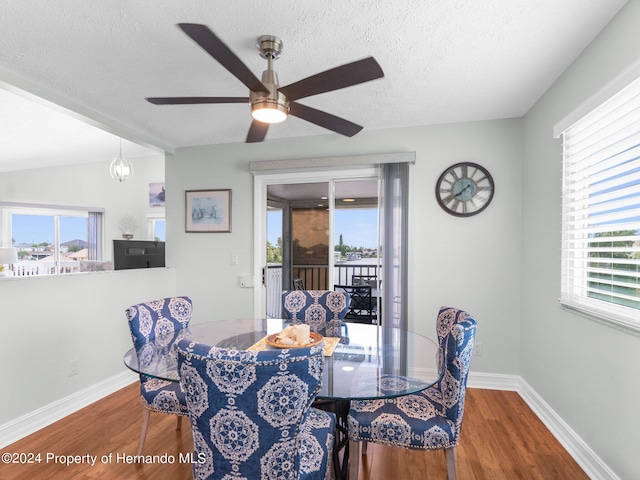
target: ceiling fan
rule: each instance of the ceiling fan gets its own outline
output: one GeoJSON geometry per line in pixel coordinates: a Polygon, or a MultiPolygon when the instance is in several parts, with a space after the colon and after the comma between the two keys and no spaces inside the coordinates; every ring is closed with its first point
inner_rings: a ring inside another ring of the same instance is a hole
{"type": "Polygon", "coordinates": [[[263,73],[261,82],[236,55],[206,25],[186,23],[181,23],[177,26],[246,86],[250,90],[249,97],[147,97],[147,101],[156,105],[204,104],[227,103],[250,103],[253,119],[246,139],[247,143],[260,142],[264,140],[270,124],[284,121],[289,114],[340,134],[351,137],[359,132],[363,127],[347,120],[317,109],[298,103],[299,99],[367,82],[384,76],[382,69],[373,57],[346,64],[311,76],[283,87],[279,86],[277,74],[273,69],[273,61],[281,55],[283,43],[278,37],[267,35],[258,38],[257,47],[261,56],[268,61],[268,67],[263,73]]]}

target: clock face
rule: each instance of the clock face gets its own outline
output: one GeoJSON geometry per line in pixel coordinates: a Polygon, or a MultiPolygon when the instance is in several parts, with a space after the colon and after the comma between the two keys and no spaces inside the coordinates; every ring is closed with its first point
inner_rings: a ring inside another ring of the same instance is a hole
{"type": "Polygon", "coordinates": [[[465,217],[475,215],[486,209],[493,197],[494,191],[494,184],[493,179],[487,170],[478,164],[467,162],[452,165],[440,175],[436,185],[436,197],[439,204],[445,211],[455,216],[465,217]]]}

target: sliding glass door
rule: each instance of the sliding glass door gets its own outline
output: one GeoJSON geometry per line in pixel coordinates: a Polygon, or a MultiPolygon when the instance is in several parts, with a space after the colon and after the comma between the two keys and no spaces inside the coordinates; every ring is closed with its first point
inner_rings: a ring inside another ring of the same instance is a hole
{"type": "Polygon", "coordinates": [[[254,278],[264,280],[254,282],[254,313],[258,318],[279,312],[279,305],[267,307],[267,301],[272,302],[278,298],[278,290],[293,288],[293,281],[302,279],[305,289],[332,289],[334,282],[333,274],[334,260],[334,186],[337,181],[367,178],[377,180],[377,169],[369,167],[351,170],[265,174],[254,176],[254,210],[255,214],[254,235],[254,278]],[[281,284],[267,281],[275,276],[276,264],[267,261],[267,246],[277,244],[277,237],[282,241],[281,284]],[[273,217],[276,205],[282,209],[282,223],[280,235],[267,230],[267,217],[273,217]]]}
{"type": "Polygon", "coordinates": [[[371,287],[375,312],[374,321],[385,324],[384,315],[396,326],[406,323],[406,308],[397,303],[406,304],[406,227],[398,228],[406,218],[406,206],[398,202],[398,195],[404,195],[403,184],[395,169],[388,169],[384,167],[315,172],[255,175],[255,276],[264,282],[254,282],[255,316],[281,316],[280,298],[282,290],[297,288],[331,290],[337,285],[371,287]],[[389,268],[391,296],[385,294],[387,285],[385,268],[389,268]],[[385,250],[391,253],[389,258],[382,258],[385,250]],[[389,223],[387,227],[382,227],[385,218],[389,223]]]}

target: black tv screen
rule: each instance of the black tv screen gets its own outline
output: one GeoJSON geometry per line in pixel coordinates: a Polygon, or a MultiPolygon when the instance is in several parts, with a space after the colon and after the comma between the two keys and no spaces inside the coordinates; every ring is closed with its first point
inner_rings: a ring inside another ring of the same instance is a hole
{"type": "Polygon", "coordinates": [[[148,241],[138,240],[113,240],[114,248],[114,270],[148,268],[165,267],[165,242],[148,241]]]}

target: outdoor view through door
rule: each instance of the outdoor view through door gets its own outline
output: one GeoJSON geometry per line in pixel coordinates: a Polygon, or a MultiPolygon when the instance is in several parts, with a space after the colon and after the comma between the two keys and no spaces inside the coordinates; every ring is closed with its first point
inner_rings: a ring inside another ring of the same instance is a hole
{"type": "Polygon", "coordinates": [[[270,185],[267,189],[267,269],[265,277],[267,292],[267,316],[281,317],[281,291],[299,288],[313,290],[330,290],[358,286],[358,292],[368,294],[364,310],[351,312],[354,321],[375,321],[377,297],[380,293],[381,274],[378,255],[378,179],[369,179],[300,184],[270,185]],[[329,207],[329,188],[334,188],[334,207],[329,207]]]}

